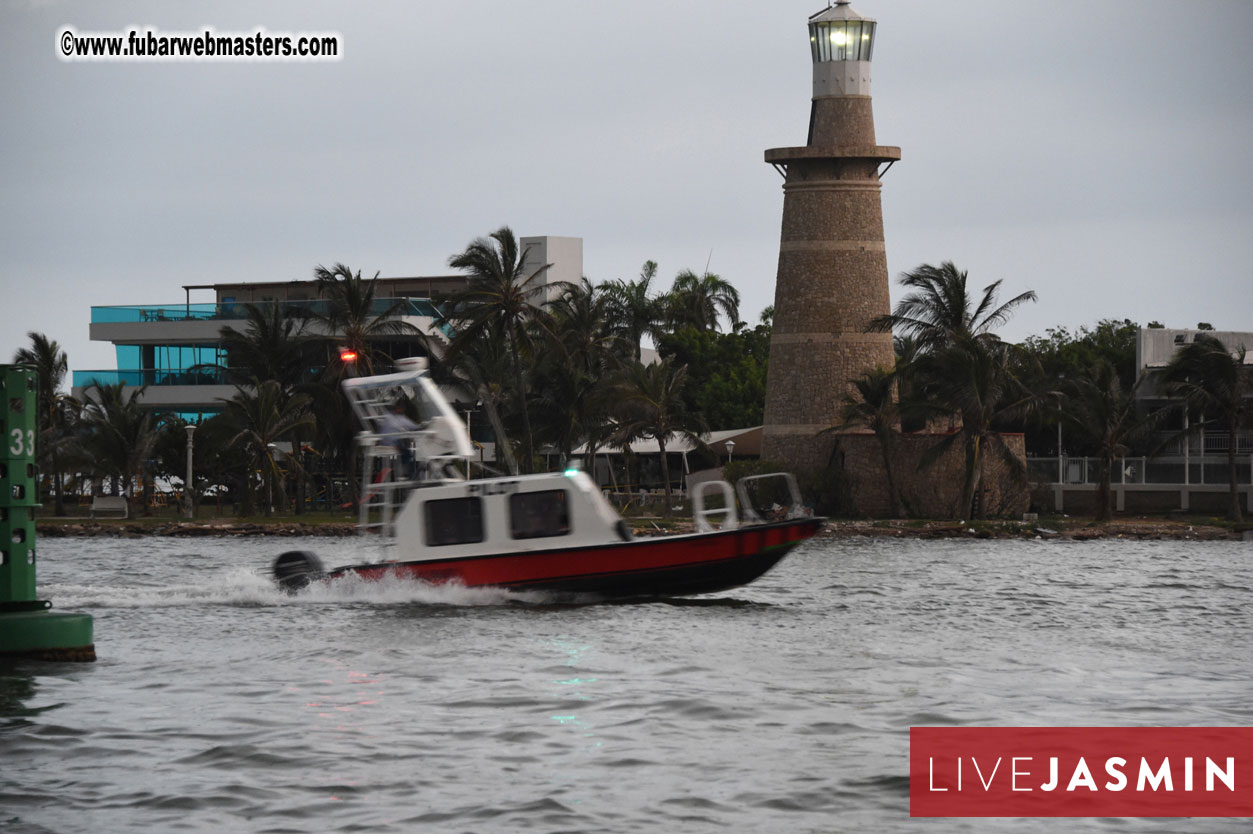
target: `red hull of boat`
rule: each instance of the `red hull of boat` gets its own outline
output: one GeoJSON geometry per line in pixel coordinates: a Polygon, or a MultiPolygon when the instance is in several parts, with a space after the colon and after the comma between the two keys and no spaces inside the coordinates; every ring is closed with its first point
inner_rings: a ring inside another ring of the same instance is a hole
{"type": "Polygon", "coordinates": [[[512,590],[555,592],[613,598],[647,596],[676,596],[714,592],[749,583],[770,569],[797,544],[815,535],[823,520],[809,518],[687,536],[641,538],[627,542],[588,547],[509,553],[433,561],[398,561],[336,568],[326,574],[330,579],[352,573],[373,581],[390,575],[437,584],[453,582],[469,587],[500,587],[512,590]]]}

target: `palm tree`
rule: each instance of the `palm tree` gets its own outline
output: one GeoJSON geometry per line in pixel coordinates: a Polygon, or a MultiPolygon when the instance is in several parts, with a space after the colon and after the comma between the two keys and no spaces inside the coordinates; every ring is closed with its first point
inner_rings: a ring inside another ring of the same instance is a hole
{"type": "Polygon", "coordinates": [[[74,411],[74,401],[61,391],[68,372],[68,358],[57,342],[40,333],[28,331],[31,346],[17,349],[14,356],[13,363],[33,366],[38,372],[38,397],[39,457],[41,470],[51,472],[56,516],[65,516],[61,459],[70,435],[70,425],[74,411]]]}
{"type": "Polygon", "coordinates": [[[132,496],[134,479],[143,479],[147,463],[157,438],[157,429],[152,412],[141,407],[140,403],[145,387],[139,387],[126,394],[124,383],[107,385],[96,382],[88,389],[82,413],[82,422],[85,434],[80,442],[80,446],[99,474],[113,477],[116,486],[119,482],[128,497],[132,496]]]}
{"type": "MultiPolygon", "coordinates": [[[[272,494],[274,480],[280,480],[280,496],[284,494],[281,485],[282,473],[275,454],[276,442],[292,437],[294,431],[303,426],[312,425],[315,418],[308,412],[309,398],[305,393],[286,396],[276,380],[254,381],[248,389],[239,388],[235,396],[228,400],[223,400],[227,413],[235,424],[237,432],[230,440],[228,445],[241,447],[250,461],[244,485],[246,499],[252,485],[251,473],[260,470],[267,487],[266,515],[273,513],[272,494]]],[[[298,469],[301,465],[297,454],[288,457],[298,469]]]]}
{"type": "Polygon", "coordinates": [[[567,286],[550,306],[553,342],[568,361],[578,364],[583,371],[591,375],[599,376],[614,363],[622,339],[612,326],[612,300],[608,289],[594,286],[584,277],[580,283],[567,286]]]}
{"type": "Polygon", "coordinates": [[[701,331],[718,330],[719,313],[726,316],[733,330],[739,321],[738,310],[740,299],[738,291],[728,282],[716,275],[707,271],[698,277],[691,269],[682,271],[676,276],[669,295],[670,316],[675,327],[692,326],[701,331]]]}
{"type": "Polygon", "coordinates": [[[304,336],[305,318],[284,311],[278,303],[257,304],[249,303],[245,305],[247,326],[242,332],[227,325],[220,330],[220,343],[225,352],[228,379],[235,384],[241,384],[253,379],[277,381],[287,391],[309,376],[309,363],[303,347],[307,340],[304,336]]]}
{"type": "Polygon", "coordinates": [[[624,445],[641,438],[652,438],[658,442],[665,493],[665,515],[669,516],[672,500],[672,492],[666,447],[667,441],[678,434],[703,447],[698,435],[704,428],[699,416],[687,412],[682,394],[687,372],[687,366],[676,367],[668,359],[645,366],[638,363],[629,367],[614,389],[617,406],[617,429],[613,436],[613,443],[624,445]]]}
{"type": "Polygon", "coordinates": [[[928,408],[921,402],[916,379],[918,375],[918,360],[922,354],[918,340],[907,336],[893,336],[893,344],[895,363],[894,372],[902,432],[918,431],[925,428],[928,408]]]}
{"type": "Polygon", "coordinates": [[[563,288],[564,282],[545,283],[543,278],[551,264],[544,264],[527,273],[525,249],[520,251],[514,233],[507,225],[492,233],[490,239],[478,238],[471,242],[464,251],[450,258],[449,266],[467,271],[469,279],[467,288],[448,299],[448,311],[444,318],[458,330],[446,353],[455,354],[476,343],[485,332],[506,342],[511,360],[515,402],[521,412],[524,450],[523,471],[530,472],[533,465],[534,447],[524,379],[522,349],[532,346],[531,327],[547,330],[543,308],[548,302],[550,287],[563,288]]]}
{"type": "MultiPolygon", "coordinates": [[[[247,326],[242,332],[230,327],[221,328],[220,339],[226,354],[227,378],[237,385],[246,385],[252,379],[277,381],[285,398],[295,389],[309,387],[315,360],[310,350],[315,341],[305,335],[305,326],[310,316],[309,311],[272,302],[260,305],[251,303],[245,305],[247,326]]],[[[352,304],[339,304],[333,301],[321,318],[330,330],[339,329],[350,334],[355,341],[363,344],[375,325],[352,323],[352,304]]],[[[299,500],[296,506],[298,515],[304,511],[305,479],[301,470],[298,475],[299,500]]],[[[337,378],[343,366],[336,363],[327,363],[331,378],[337,378]]],[[[371,366],[369,348],[362,347],[359,354],[364,365],[371,366]]],[[[344,296],[371,295],[373,288],[361,293],[359,288],[344,291],[344,296]]],[[[301,449],[303,438],[298,435],[292,437],[294,448],[301,449]]],[[[396,321],[383,321],[389,330],[396,321]]],[[[367,298],[363,305],[368,310],[371,301],[367,298]]]]}
{"type": "Polygon", "coordinates": [[[1024,463],[1015,457],[993,426],[1022,417],[1053,392],[1033,394],[1020,382],[1011,365],[1012,352],[991,329],[1005,322],[1019,305],[1037,298],[1033,291],[1024,292],[999,305],[997,296],[1001,281],[990,283],[977,298],[968,288],[968,274],[948,261],[937,267],[925,264],[902,276],[900,282],[911,290],[897,305],[893,313],[873,320],[869,329],[876,331],[894,331],[897,349],[913,356],[897,362],[903,393],[908,398],[902,410],[911,415],[931,414],[957,416],[962,422],[958,432],[941,441],[923,457],[924,466],[934,462],[960,440],[964,446],[965,458],[961,504],[957,511],[963,518],[971,514],[985,456],[990,451],[1004,459],[1011,474],[1024,475],[1024,463]]]}
{"type": "MultiPolygon", "coordinates": [[[[356,445],[357,419],[347,398],[344,394],[338,374],[328,367],[322,378],[298,386],[295,392],[310,398],[307,407],[314,419],[313,428],[308,444],[309,459],[318,462],[314,467],[301,467],[297,472],[302,487],[317,470],[323,477],[322,483],[329,501],[334,491],[334,480],[330,473],[346,472],[350,491],[349,501],[355,504],[359,493],[359,471],[357,466],[356,445]]],[[[307,426],[297,427],[293,439],[293,446],[303,446],[306,438],[305,430],[307,426]]]]}
{"type": "Polygon", "coordinates": [[[564,465],[579,442],[588,442],[593,456],[595,448],[607,435],[603,429],[609,421],[607,412],[605,390],[613,370],[618,367],[623,341],[611,322],[612,300],[609,289],[594,287],[585,277],[579,284],[568,286],[551,306],[552,340],[553,350],[544,352],[535,369],[534,395],[540,407],[537,434],[548,439],[558,447],[564,465]]]}
{"type": "Polygon", "coordinates": [[[624,338],[631,347],[631,358],[638,363],[641,358],[641,339],[646,336],[655,339],[663,332],[662,328],[666,318],[664,297],[652,296],[651,291],[652,282],[656,275],[658,266],[656,262],[650,260],[645,262],[638,279],[633,281],[613,280],[604,285],[609,301],[611,316],[624,338]]]}
{"type": "Polygon", "coordinates": [[[1225,425],[1227,432],[1227,455],[1230,501],[1227,516],[1232,521],[1242,521],[1235,458],[1239,429],[1245,424],[1250,413],[1248,399],[1253,393],[1250,369],[1245,367],[1246,349],[1243,345],[1233,351],[1212,335],[1198,334],[1193,341],[1179,350],[1167,365],[1161,376],[1162,389],[1168,396],[1181,398],[1186,409],[1200,414],[1201,418],[1190,430],[1199,431],[1216,422],[1225,425]]]}
{"type": "Polygon", "coordinates": [[[964,474],[960,505],[955,509],[960,518],[983,517],[987,507],[974,505],[974,498],[980,482],[984,458],[991,453],[1000,458],[1012,477],[1025,477],[1025,463],[1012,452],[1001,433],[993,428],[1021,418],[1043,401],[1052,397],[1052,392],[1032,392],[1021,383],[1013,372],[1011,346],[998,340],[974,335],[924,355],[917,360],[922,395],[931,411],[960,416],[961,429],[942,440],[923,457],[923,465],[932,464],[960,440],[964,448],[964,474]]]}
{"type": "Polygon", "coordinates": [[[468,388],[486,411],[496,439],[497,460],[503,460],[510,474],[519,475],[519,467],[513,451],[513,445],[500,414],[510,399],[509,393],[500,381],[510,376],[513,365],[503,340],[493,338],[491,333],[484,329],[472,341],[468,338],[462,340],[457,351],[446,353],[442,361],[432,368],[432,376],[438,383],[457,384],[468,388]]]}
{"type": "Polygon", "coordinates": [[[824,432],[842,432],[854,428],[865,427],[873,431],[878,439],[883,461],[891,507],[895,518],[903,517],[900,496],[895,481],[892,463],[894,452],[896,428],[900,420],[900,411],[895,398],[897,379],[895,371],[880,366],[863,373],[851,381],[857,392],[857,396],[845,393],[840,412],[841,424],[824,432]]]}
{"type": "Polygon", "coordinates": [[[1143,379],[1130,389],[1125,388],[1114,365],[1107,360],[1102,360],[1086,370],[1085,377],[1069,381],[1065,388],[1066,406],[1062,416],[1081,439],[1091,443],[1098,451],[1103,463],[1099,476],[1095,520],[1099,522],[1108,521],[1112,518],[1111,495],[1112,473],[1115,459],[1125,456],[1133,443],[1147,436],[1164,412],[1158,411],[1143,415],[1138,413],[1136,391],[1143,379]]]}
{"type": "Polygon", "coordinates": [[[597,428],[608,422],[608,416],[600,406],[598,395],[604,377],[591,376],[578,364],[563,362],[559,356],[555,356],[537,369],[534,402],[537,410],[534,428],[539,439],[555,446],[564,468],[576,446],[585,441],[590,441],[597,428]]]}
{"type": "Polygon", "coordinates": [[[901,276],[900,283],[912,291],[899,301],[893,313],[876,318],[870,325],[871,330],[882,332],[894,331],[898,336],[914,337],[923,351],[935,350],[968,339],[996,339],[991,329],[1005,322],[1016,308],[1027,301],[1037,300],[1034,291],[1024,292],[997,306],[997,292],[1002,282],[998,280],[985,287],[977,303],[967,286],[968,275],[950,262],[944,262],[938,267],[924,264],[901,276]]]}
{"type": "Polygon", "coordinates": [[[375,340],[392,336],[421,336],[418,329],[400,318],[409,309],[405,299],[375,299],[377,274],[371,279],[363,279],[359,270],[355,273],[342,263],[336,263],[330,270],[320,265],[314,269],[314,277],[317,282],[319,294],[328,300],[326,311],[314,311],[312,317],[324,325],[328,331],[328,338],[335,340],[345,349],[356,354],[356,366],[364,376],[373,374],[377,352],[374,345],[375,340]]]}

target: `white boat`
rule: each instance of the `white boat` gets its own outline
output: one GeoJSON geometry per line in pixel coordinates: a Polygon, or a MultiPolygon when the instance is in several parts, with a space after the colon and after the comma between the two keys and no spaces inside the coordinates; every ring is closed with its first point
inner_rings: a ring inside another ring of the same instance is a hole
{"type": "Polygon", "coordinates": [[[436,584],[455,583],[469,587],[497,587],[603,599],[678,596],[709,593],[745,584],[763,575],[799,543],[815,535],[823,520],[805,513],[794,479],[787,473],[746,478],[734,489],[724,481],[703,482],[692,494],[696,531],[690,534],[636,537],[587,473],[580,471],[466,479],[473,448],[463,423],[420,363],[412,362],[399,373],[346,380],[342,386],[365,430],[358,438],[362,468],[361,533],[375,534],[381,547],[379,559],[326,570],[316,555],[302,550],[281,554],[272,566],[278,584],[289,591],[352,574],[371,581],[391,575],[436,584]],[[787,493],[789,506],[779,506],[768,520],[753,508],[752,491],[771,479],[787,493]],[[420,418],[409,431],[389,431],[390,414],[397,401],[415,407],[420,418]],[[721,495],[720,507],[705,508],[705,496],[713,491],[721,495]]]}

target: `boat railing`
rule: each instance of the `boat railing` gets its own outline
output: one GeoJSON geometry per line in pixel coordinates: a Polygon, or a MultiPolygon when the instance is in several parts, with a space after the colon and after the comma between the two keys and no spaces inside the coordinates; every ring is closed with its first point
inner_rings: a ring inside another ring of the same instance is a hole
{"type": "Polygon", "coordinates": [[[361,456],[362,488],[359,510],[358,529],[361,534],[378,533],[383,544],[390,544],[394,538],[396,514],[403,505],[409,492],[415,488],[464,479],[457,466],[464,458],[454,449],[448,449],[446,428],[436,425],[409,432],[382,435],[364,432],[358,435],[357,441],[361,456]]]}
{"type": "Polygon", "coordinates": [[[730,484],[725,481],[715,480],[698,483],[693,488],[691,498],[695,525],[698,532],[709,532],[715,529],[709,518],[721,516],[722,520],[718,529],[729,530],[737,529],[739,521],[736,508],[735,495],[730,484]],[[722,494],[722,506],[705,507],[705,493],[716,490],[722,494]]]}
{"type": "Polygon", "coordinates": [[[789,472],[779,472],[747,476],[739,480],[736,485],[743,517],[747,522],[759,523],[768,520],[794,519],[808,516],[795,477],[789,472]],[[778,497],[789,502],[786,506],[780,503],[778,497]],[[761,502],[755,501],[753,495],[755,490],[761,502]],[[783,480],[782,486],[771,482],[776,480],[783,480]],[[763,506],[766,500],[770,500],[770,507],[763,506]],[[765,513],[769,518],[763,518],[761,512],[765,513]],[[780,495],[779,490],[784,490],[786,494],[780,495]]]}

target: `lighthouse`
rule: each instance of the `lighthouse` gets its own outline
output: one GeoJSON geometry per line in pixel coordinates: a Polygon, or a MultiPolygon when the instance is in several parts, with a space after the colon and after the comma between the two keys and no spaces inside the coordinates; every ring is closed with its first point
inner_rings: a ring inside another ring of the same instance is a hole
{"type": "Polygon", "coordinates": [[[891,311],[880,193],[881,176],[900,158],[900,148],[876,145],[871,98],[871,62],[875,46],[876,22],[857,13],[846,0],[841,0],[812,16],[808,24],[813,70],[813,89],[806,145],[766,150],[765,158],[783,177],[784,200],[764,420],[762,457],[783,462],[796,471],[820,469],[826,465],[834,439],[818,433],[839,423],[839,409],[852,379],[877,366],[891,367],[894,358],[891,333],[868,332],[870,321],[891,311]]]}

